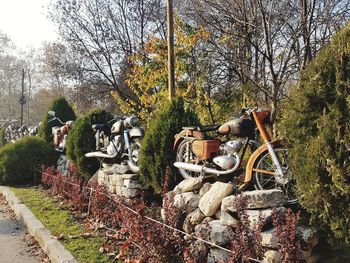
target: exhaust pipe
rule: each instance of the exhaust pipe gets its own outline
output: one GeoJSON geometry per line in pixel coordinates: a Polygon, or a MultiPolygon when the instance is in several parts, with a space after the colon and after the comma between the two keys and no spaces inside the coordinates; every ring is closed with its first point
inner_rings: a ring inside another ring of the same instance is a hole
{"type": "Polygon", "coordinates": [[[232,173],[236,170],[237,170],[240,165],[240,159],[238,155],[235,155],[237,161],[234,167],[228,170],[223,170],[225,171],[218,170],[200,165],[187,163],[185,162],[175,162],[174,165],[176,167],[179,169],[182,169],[194,172],[208,174],[213,174],[218,176],[222,175],[226,175],[232,173]]]}

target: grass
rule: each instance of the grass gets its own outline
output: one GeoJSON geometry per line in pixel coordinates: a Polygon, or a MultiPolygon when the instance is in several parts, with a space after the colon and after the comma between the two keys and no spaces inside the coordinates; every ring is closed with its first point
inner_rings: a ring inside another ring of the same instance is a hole
{"type": "Polygon", "coordinates": [[[47,195],[44,190],[33,188],[10,188],[22,202],[23,202],[54,236],[64,236],[60,241],[71,254],[80,262],[110,262],[111,260],[105,255],[99,252],[99,248],[104,244],[104,237],[91,237],[85,238],[78,236],[88,231],[88,229],[74,219],[71,215],[68,208],[61,205],[53,198],[47,195]],[[74,238],[70,238],[67,236],[75,236],[74,238]]]}

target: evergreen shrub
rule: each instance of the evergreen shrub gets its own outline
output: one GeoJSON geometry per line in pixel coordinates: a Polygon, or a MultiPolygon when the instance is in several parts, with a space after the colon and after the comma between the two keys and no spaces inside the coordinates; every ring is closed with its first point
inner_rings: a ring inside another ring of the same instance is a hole
{"type": "MultiPolygon", "coordinates": [[[[64,122],[77,119],[73,109],[72,108],[68,103],[64,97],[60,97],[55,100],[52,103],[48,110],[49,111],[55,111],[55,115],[63,122],[64,122]]],[[[39,136],[43,138],[48,142],[51,143],[53,142],[52,131],[52,127],[57,126],[62,126],[58,120],[56,120],[49,122],[51,118],[46,112],[43,118],[39,127],[39,136]]]]}
{"type": "Polygon", "coordinates": [[[43,138],[26,136],[15,143],[10,143],[0,148],[0,184],[9,184],[13,185],[39,183],[40,181],[40,170],[42,165],[49,166],[53,164],[56,157],[56,155],[51,145],[47,143],[43,138]]]}
{"type": "MultiPolygon", "coordinates": [[[[94,114],[99,113],[102,111],[99,109],[91,112],[77,119],[70,133],[67,137],[66,150],[67,157],[75,163],[77,167],[79,174],[87,178],[92,176],[98,169],[100,164],[97,158],[86,158],[84,154],[95,150],[96,145],[95,140],[95,136],[91,126],[91,115],[94,114]]],[[[111,118],[111,115],[107,113],[107,118],[111,118]]]]}
{"type": "Polygon", "coordinates": [[[165,104],[163,109],[158,114],[150,123],[141,144],[140,165],[140,177],[144,184],[152,188],[157,193],[161,192],[167,170],[169,171],[171,180],[169,183],[171,187],[181,179],[177,177],[178,171],[173,165],[176,158],[176,153],[173,149],[174,140],[174,136],[181,131],[183,126],[194,125],[198,124],[198,119],[196,114],[190,110],[185,110],[183,98],[177,98],[165,104]]]}
{"type": "Polygon", "coordinates": [[[287,140],[291,148],[290,160],[293,173],[297,180],[298,198],[302,206],[309,212],[314,223],[322,228],[329,237],[339,245],[350,244],[350,160],[349,156],[350,130],[350,23],[344,29],[335,36],[330,44],[322,50],[313,62],[303,72],[299,85],[292,90],[291,98],[285,105],[284,114],[281,125],[281,133],[287,140]]]}

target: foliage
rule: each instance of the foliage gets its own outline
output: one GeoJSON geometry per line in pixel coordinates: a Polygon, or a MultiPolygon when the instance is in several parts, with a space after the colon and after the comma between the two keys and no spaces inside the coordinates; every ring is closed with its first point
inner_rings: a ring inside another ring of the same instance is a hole
{"type": "Polygon", "coordinates": [[[350,168],[348,147],[350,142],[350,48],[350,23],[342,31],[337,34],[329,45],[321,51],[317,57],[302,74],[300,84],[293,89],[290,100],[286,104],[281,126],[281,131],[291,146],[291,162],[293,173],[297,179],[298,197],[303,207],[311,214],[311,218],[315,224],[325,230],[335,243],[350,244],[350,182],[349,178],[350,168]]]}
{"type": "Polygon", "coordinates": [[[140,162],[140,176],[145,185],[149,186],[156,192],[160,193],[164,180],[168,168],[171,179],[170,186],[173,186],[176,181],[176,168],[172,165],[175,161],[176,157],[176,153],[173,149],[174,135],[180,131],[183,126],[199,124],[197,118],[193,111],[184,109],[184,102],[182,98],[177,98],[165,104],[163,109],[154,118],[150,123],[147,131],[141,145],[140,162]]]}
{"type": "Polygon", "coordinates": [[[304,262],[302,253],[301,248],[301,238],[297,234],[297,228],[296,228],[300,218],[300,212],[294,214],[291,209],[287,209],[283,214],[279,213],[275,209],[272,216],[273,224],[274,228],[276,229],[277,235],[279,241],[278,246],[279,244],[279,251],[281,254],[281,261],[287,263],[298,263],[304,262]]]}
{"type": "Polygon", "coordinates": [[[107,251],[115,254],[121,261],[126,262],[130,259],[139,260],[143,262],[184,262],[182,253],[185,243],[181,236],[177,235],[171,230],[146,218],[151,217],[159,221],[160,219],[159,209],[156,207],[147,207],[145,203],[141,200],[134,200],[126,203],[118,197],[111,197],[104,186],[91,186],[93,190],[87,187],[81,179],[75,176],[65,178],[58,174],[51,168],[46,168],[42,176],[44,185],[49,188],[51,193],[62,197],[73,205],[73,211],[77,218],[81,218],[82,214],[88,213],[89,217],[89,222],[96,222],[99,232],[105,232],[104,234],[109,237],[103,246],[107,251]],[[101,226],[106,226],[107,231],[101,230],[101,226]],[[135,212],[127,209],[126,205],[132,208],[135,212]]]}
{"type": "MultiPolygon", "coordinates": [[[[176,16],[175,21],[175,36],[176,40],[175,51],[175,72],[177,93],[183,97],[199,114],[203,123],[212,123],[218,120],[220,115],[228,107],[221,107],[227,102],[216,101],[216,107],[214,104],[214,99],[210,92],[210,87],[205,85],[206,72],[205,67],[207,54],[202,50],[205,42],[208,38],[208,33],[201,27],[195,27],[188,24],[176,16]]],[[[147,123],[154,118],[157,113],[162,107],[162,103],[168,97],[167,70],[167,45],[164,39],[157,37],[151,37],[145,44],[145,48],[138,53],[130,57],[130,62],[132,66],[128,75],[127,83],[130,88],[137,96],[138,100],[123,100],[115,93],[113,93],[122,111],[139,115],[147,123]]],[[[231,107],[235,97],[230,97],[231,107]]]]}
{"type": "Polygon", "coordinates": [[[80,175],[87,177],[91,177],[95,173],[99,167],[99,161],[95,158],[89,158],[85,157],[85,153],[89,152],[94,151],[96,146],[94,133],[91,126],[91,115],[99,112],[102,110],[95,110],[87,114],[78,118],[74,125],[72,130],[67,138],[66,148],[66,152],[69,159],[73,161],[76,165],[80,175]]]}
{"type": "Polygon", "coordinates": [[[55,154],[52,147],[47,142],[40,138],[36,137],[30,137],[28,136],[14,143],[7,144],[0,149],[0,184],[8,184],[15,185],[19,184],[38,183],[40,179],[40,173],[38,170],[42,164],[48,165],[53,162],[55,154]]]}
{"type": "Polygon", "coordinates": [[[247,200],[243,197],[239,197],[236,203],[238,220],[236,229],[235,233],[235,237],[230,246],[231,253],[230,258],[230,262],[251,262],[250,257],[258,260],[263,258],[264,250],[262,247],[261,242],[262,241],[261,232],[264,222],[260,216],[258,222],[256,222],[257,226],[255,230],[253,230],[249,227],[250,223],[249,221],[249,217],[246,211],[247,207],[247,200]]]}
{"type": "Polygon", "coordinates": [[[47,195],[45,191],[39,189],[25,188],[13,188],[11,189],[16,195],[33,213],[47,228],[53,235],[60,238],[60,242],[66,247],[79,262],[110,262],[110,259],[105,255],[99,252],[100,247],[102,247],[105,240],[105,238],[91,233],[91,230],[86,226],[75,220],[71,215],[69,211],[69,206],[63,205],[63,202],[47,195]]]}
{"type": "MultiPolygon", "coordinates": [[[[75,120],[76,118],[75,114],[73,110],[64,97],[60,97],[55,100],[52,103],[48,110],[49,111],[53,111],[55,112],[55,116],[59,118],[62,122],[65,122],[71,120],[75,120]]],[[[51,117],[46,113],[43,118],[41,122],[41,124],[39,128],[39,136],[43,138],[48,142],[50,143],[53,141],[52,134],[52,127],[57,126],[62,126],[62,124],[57,120],[56,120],[49,122],[49,121],[51,117]]]]}
{"type": "Polygon", "coordinates": [[[0,147],[1,147],[6,144],[6,137],[5,139],[6,134],[4,129],[2,128],[0,128],[0,147]]]}

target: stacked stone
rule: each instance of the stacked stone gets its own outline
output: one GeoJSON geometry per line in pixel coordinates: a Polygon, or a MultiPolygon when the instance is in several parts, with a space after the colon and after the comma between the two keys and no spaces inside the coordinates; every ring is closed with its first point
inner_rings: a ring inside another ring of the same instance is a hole
{"type": "MultiPolygon", "coordinates": [[[[237,211],[236,206],[238,196],[233,194],[234,188],[232,184],[228,183],[216,182],[212,184],[203,182],[202,178],[195,178],[182,181],[169,195],[174,195],[174,205],[187,214],[183,224],[183,231],[197,237],[202,238],[217,245],[225,247],[233,240],[238,218],[235,217],[237,211]]],[[[277,213],[282,213],[287,209],[283,207],[285,200],[284,193],[280,190],[256,190],[243,192],[240,196],[244,196],[247,201],[247,213],[249,221],[249,228],[256,230],[260,214],[263,218],[264,230],[261,234],[262,236],[262,244],[266,249],[264,262],[281,262],[278,250],[278,241],[277,234],[275,229],[266,229],[270,224],[274,207],[277,213]]],[[[196,241],[192,244],[196,254],[207,257],[207,262],[228,262],[230,257],[229,253],[224,250],[214,247],[208,248],[201,243],[196,241]]],[[[305,228],[298,228],[298,232],[302,236],[305,250],[304,257],[309,257],[311,250],[317,244],[318,239],[315,231],[305,228]]]]}
{"type": "Polygon", "coordinates": [[[141,196],[142,190],[141,191],[142,186],[139,179],[139,175],[137,174],[128,173],[129,169],[126,165],[114,164],[111,166],[106,165],[98,171],[98,184],[106,186],[110,194],[116,194],[124,198],[133,198],[141,196]]]}

